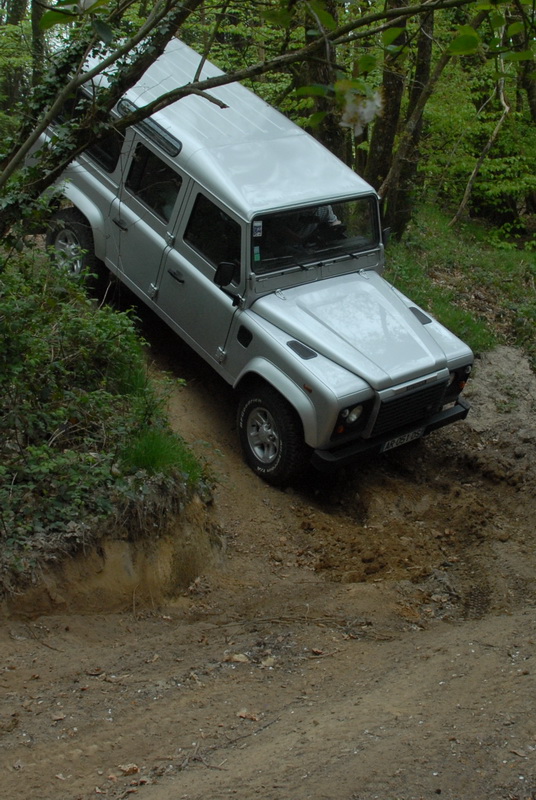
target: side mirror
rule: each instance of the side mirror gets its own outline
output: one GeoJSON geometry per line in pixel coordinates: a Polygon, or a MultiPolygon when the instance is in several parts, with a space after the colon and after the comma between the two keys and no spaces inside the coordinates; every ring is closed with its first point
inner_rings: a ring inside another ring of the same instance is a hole
{"type": "Polygon", "coordinates": [[[222,288],[229,286],[232,282],[235,276],[237,269],[237,264],[234,262],[228,262],[224,261],[219,263],[217,267],[214,279],[215,284],[222,288]]]}

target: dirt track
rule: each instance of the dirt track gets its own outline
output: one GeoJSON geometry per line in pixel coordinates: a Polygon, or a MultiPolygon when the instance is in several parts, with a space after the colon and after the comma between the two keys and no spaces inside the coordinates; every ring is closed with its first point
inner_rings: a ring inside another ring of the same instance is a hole
{"type": "MultiPolygon", "coordinates": [[[[102,794],[112,799],[136,795],[142,800],[250,800],[256,794],[266,800],[409,800],[441,796],[449,800],[536,798],[536,607],[535,571],[536,381],[523,357],[505,347],[480,362],[470,393],[473,410],[467,422],[435,434],[419,446],[396,451],[332,479],[307,477],[304,484],[282,493],[261,483],[242,464],[235,437],[232,396],[188,350],[175,342],[168,355],[159,348],[158,365],[186,378],[189,384],[172,395],[172,413],[178,427],[208,461],[219,482],[211,515],[222,539],[209,568],[180,596],[160,607],[142,609],[132,604],[123,614],[67,614],[6,619],[0,627],[2,703],[0,707],[0,772],[5,799],[84,800],[102,794]]],[[[70,586],[65,581],[56,588],[68,610],[70,586]]]]}

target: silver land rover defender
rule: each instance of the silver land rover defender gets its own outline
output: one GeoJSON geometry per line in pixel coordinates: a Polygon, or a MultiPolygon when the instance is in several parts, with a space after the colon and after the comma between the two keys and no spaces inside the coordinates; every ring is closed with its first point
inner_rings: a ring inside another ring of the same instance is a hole
{"type": "MultiPolygon", "coordinates": [[[[259,475],[272,484],[285,483],[309,461],[318,467],[350,463],[366,452],[385,452],[466,416],[469,406],[460,396],[474,359],[471,349],[382,278],[384,252],[377,194],[371,187],[310,136],[241,85],[231,84],[211,91],[218,104],[192,94],[126,131],[126,135],[113,134],[78,158],[63,175],[62,190],[68,207],[56,212],[47,242],[72,259],[75,270],[98,258],[236,389],[238,396],[238,429],[246,462],[259,475]]],[[[176,39],[118,104],[114,114],[121,115],[194,78],[202,58],[176,39]]],[[[202,78],[222,73],[207,61],[202,67],[202,78]]]]}

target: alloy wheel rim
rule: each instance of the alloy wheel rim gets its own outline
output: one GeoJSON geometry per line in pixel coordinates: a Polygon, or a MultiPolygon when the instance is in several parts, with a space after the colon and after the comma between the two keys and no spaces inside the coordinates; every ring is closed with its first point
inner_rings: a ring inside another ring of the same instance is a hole
{"type": "Polygon", "coordinates": [[[247,438],[250,448],[257,460],[266,465],[273,463],[276,459],[280,450],[280,438],[275,423],[274,419],[269,411],[265,408],[261,407],[257,407],[250,413],[247,423],[247,438]]]}

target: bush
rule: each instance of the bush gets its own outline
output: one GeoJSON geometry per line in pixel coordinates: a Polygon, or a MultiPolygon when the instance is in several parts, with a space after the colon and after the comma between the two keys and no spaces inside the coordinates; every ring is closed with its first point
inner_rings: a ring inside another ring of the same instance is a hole
{"type": "MultiPolygon", "coordinates": [[[[174,480],[177,495],[203,478],[201,468],[183,442],[167,427],[162,398],[147,377],[143,347],[129,314],[99,307],[85,294],[82,282],[53,267],[43,254],[32,251],[0,261],[0,562],[5,587],[16,572],[31,570],[38,552],[48,558],[87,543],[107,518],[113,518],[115,509],[131,503],[133,480],[138,487],[148,479],[154,495],[154,476],[165,475],[166,494],[174,480]]],[[[174,505],[165,501],[167,511],[174,505]]]]}

